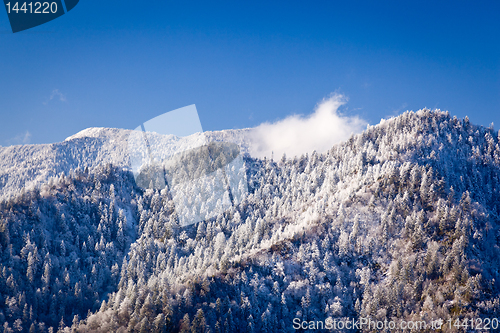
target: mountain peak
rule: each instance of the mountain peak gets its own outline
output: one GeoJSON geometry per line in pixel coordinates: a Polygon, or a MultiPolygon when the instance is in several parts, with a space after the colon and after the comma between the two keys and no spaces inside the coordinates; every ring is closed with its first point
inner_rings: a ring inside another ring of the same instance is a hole
{"type": "Polygon", "coordinates": [[[90,127],[79,132],[65,139],[64,141],[70,141],[75,139],[86,138],[88,137],[93,138],[111,137],[119,135],[128,134],[130,133],[130,130],[120,129],[116,128],[98,127],[90,127]]]}

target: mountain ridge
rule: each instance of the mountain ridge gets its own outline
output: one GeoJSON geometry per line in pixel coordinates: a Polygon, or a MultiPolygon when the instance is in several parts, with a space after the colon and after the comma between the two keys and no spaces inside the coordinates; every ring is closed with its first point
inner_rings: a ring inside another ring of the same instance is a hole
{"type": "MultiPolygon", "coordinates": [[[[23,187],[32,188],[47,182],[52,177],[58,177],[63,172],[67,174],[75,170],[88,168],[92,170],[101,165],[110,164],[126,169],[130,169],[129,155],[127,143],[132,130],[98,127],[93,127],[81,131],[58,143],[34,145],[21,145],[6,147],[0,147],[0,197],[5,196],[9,197],[20,191],[23,187]]],[[[230,141],[239,144],[243,153],[247,153],[250,149],[245,136],[249,131],[247,128],[242,130],[229,130],[214,132],[204,132],[203,135],[207,141],[230,141]]],[[[167,142],[172,136],[155,135],[160,138],[160,143],[167,142]]],[[[201,134],[195,134],[184,140],[189,141],[191,137],[195,138],[201,134]]],[[[181,139],[173,136],[173,141],[181,139]]]]}

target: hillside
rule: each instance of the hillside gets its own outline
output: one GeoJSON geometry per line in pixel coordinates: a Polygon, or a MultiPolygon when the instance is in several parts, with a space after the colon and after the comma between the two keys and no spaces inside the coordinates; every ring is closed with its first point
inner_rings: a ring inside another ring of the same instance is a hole
{"type": "MultiPolygon", "coordinates": [[[[172,198],[167,190],[143,190],[136,187],[130,172],[119,163],[68,172],[0,204],[0,293],[0,323],[7,329],[40,332],[56,331],[81,332],[294,332],[294,318],[307,322],[327,319],[368,318],[398,322],[417,320],[494,318],[500,308],[499,277],[500,147],[497,133],[440,111],[419,110],[386,120],[322,154],[313,153],[292,159],[284,157],[276,161],[245,157],[249,193],[239,204],[213,219],[183,228],[179,226],[172,198]]],[[[95,130],[70,138],[62,144],[75,156],[91,154],[85,142],[108,142],[110,148],[95,156],[104,156],[107,150],[118,156],[124,148],[113,149],[110,137],[95,130]]],[[[53,146],[12,147],[23,156],[32,156],[27,152],[55,151],[53,146]]],[[[27,159],[11,157],[27,174],[31,167],[27,159]]],[[[443,332],[473,331],[469,328],[444,325],[443,332]]]]}
{"type": "MultiPolygon", "coordinates": [[[[130,170],[128,139],[132,131],[128,130],[109,128],[89,128],[74,135],[59,143],[38,145],[22,145],[6,147],[0,147],[0,199],[15,196],[22,188],[33,189],[49,181],[50,177],[58,177],[64,172],[67,176],[71,170],[89,170],[92,174],[96,168],[109,164],[126,170],[130,170]]],[[[242,152],[248,152],[248,130],[226,130],[217,132],[204,132],[203,135],[207,141],[229,141],[240,145],[242,152]]],[[[175,149],[177,142],[196,142],[199,138],[199,134],[195,134],[185,139],[171,136],[154,135],[158,145],[163,148],[169,150],[175,149]]]]}

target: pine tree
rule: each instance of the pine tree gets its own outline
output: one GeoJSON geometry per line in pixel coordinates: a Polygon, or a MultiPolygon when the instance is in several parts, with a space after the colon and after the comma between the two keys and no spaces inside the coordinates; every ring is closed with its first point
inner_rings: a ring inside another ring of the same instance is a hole
{"type": "Polygon", "coordinates": [[[188,314],[186,313],[183,318],[180,325],[180,333],[190,333],[191,329],[190,319],[188,314]]]}
{"type": "Polygon", "coordinates": [[[205,332],[205,328],[206,322],[204,313],[202,309],[198,309],[194,319],[193,320],[191,327],[191,332],[194,333],[201,333],[205,332]]]}

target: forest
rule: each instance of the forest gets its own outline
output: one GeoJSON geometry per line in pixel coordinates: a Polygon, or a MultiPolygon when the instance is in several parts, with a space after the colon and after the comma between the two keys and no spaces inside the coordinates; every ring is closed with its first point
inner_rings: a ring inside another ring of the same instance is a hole
{"type": "MultiPolygon", "coordinates": [[[[316,152],[297,157],[282,156],[278,159],[257,159],[245,154],[244,162],[248,192],[226,210],[206,220],[187,226],[181,225],[172,194],[166,189],[138,187],[130,170],[120,165],[105,163],[90,168],[83,163],[0,201],[0,324],[5,332],[204,332],[218,333],[241,332],[296,332],[292,322],[296,317],[302,321],[350,318],[401,321],[495,318],[500,311],[500,148],[498,132],[452,116],[447,112],[424,109],[382,121],[321,154],[316,152]]],[[[467,327],[443,326],[442,332],[474,331],[467,327]]],[[[227,141],[231,135],[220,135],[227,141]]],[[[16,156],[21,160],[30,156],[16,156]]]]}

